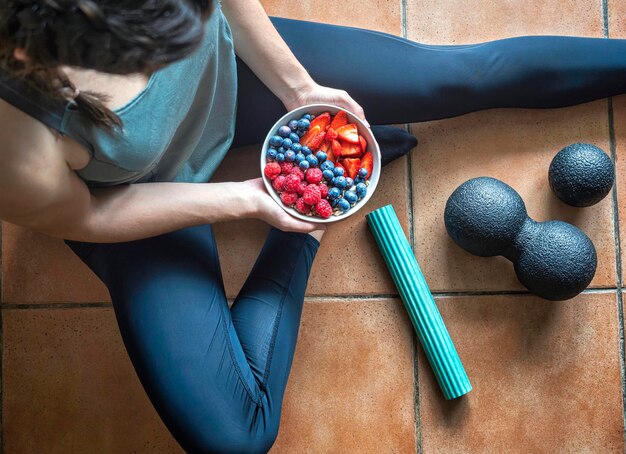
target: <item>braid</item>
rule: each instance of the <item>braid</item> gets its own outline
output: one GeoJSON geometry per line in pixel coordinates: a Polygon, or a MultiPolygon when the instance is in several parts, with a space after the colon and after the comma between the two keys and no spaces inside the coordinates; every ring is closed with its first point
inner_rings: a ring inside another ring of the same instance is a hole
{"type": "Polygon", "coordinates": [[[104,105],[106,97],[97,93],[79,91],[60,68],[65,65],[122,75],[152,72],[186,56],[194,50],[202,40],[205,20],[213,9],[210,0],[109,0],[97,3],[93,0],[0,0],[0,66],[11,73],[26,80],[30,85],[54,98],[74,103],[78,109],[95,124],[109,128],[122,125],[119,117],[104,105]],[[15,48],[23,48],[28,58],[25,62],[14,59],[15,48]]]}

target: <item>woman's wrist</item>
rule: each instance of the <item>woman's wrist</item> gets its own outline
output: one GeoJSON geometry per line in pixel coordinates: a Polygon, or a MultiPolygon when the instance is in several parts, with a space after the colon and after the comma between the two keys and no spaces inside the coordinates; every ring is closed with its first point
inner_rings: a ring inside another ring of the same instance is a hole
{"type": "Polygon", "coordinates": [[[297,76],[293,76],[287,79],[282,81],[279,88],[274,93],[288,109],[297,104],[299,99],[307,92],[312,91],[317,84],[306,71],[302,66],[300,66],[301,70],[297,76]]]}
{"type": "Polygon", "coordinates": [[[248,180],[241,182],[217,183],[222,185],[219,207],[221,221],[226,221],[251,218],[258,218],[260,215],[258,205],[258,194],[259,190],[252,185],[248,180]]]}

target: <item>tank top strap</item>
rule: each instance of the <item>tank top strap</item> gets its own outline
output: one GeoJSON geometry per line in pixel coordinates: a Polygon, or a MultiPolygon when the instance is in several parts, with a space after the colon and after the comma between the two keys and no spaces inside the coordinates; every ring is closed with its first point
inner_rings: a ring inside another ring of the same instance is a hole
{"type": "Polygon", "coordinates": [[[76,108],[69,102],[59,102],[48,97],[43,93],[31,88],[24,82],[17,78],[12,76],[4,70],[0,68],[0,99],[2,99],[23,112],[47,126],[57,131],[62,135],[67,135],[89,149],[89,144],[82,138],[74,135],[65,126],[68,111],[76,108]]]}

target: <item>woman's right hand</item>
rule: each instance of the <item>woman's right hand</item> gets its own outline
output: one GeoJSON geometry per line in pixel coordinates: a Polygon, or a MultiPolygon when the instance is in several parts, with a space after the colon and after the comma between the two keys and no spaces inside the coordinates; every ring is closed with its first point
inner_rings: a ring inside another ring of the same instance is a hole
{"type": "Polygon", "coordinates": [[[278,205],[274,199],[269,195],[261,178],[246,181],[249,186],[256,209],[255,212],[255,217],[283,231],[307,233],[318,230],[323,230],[326,228],[321,224],[317,224],[300,220],[290,215],[278,205]]]}

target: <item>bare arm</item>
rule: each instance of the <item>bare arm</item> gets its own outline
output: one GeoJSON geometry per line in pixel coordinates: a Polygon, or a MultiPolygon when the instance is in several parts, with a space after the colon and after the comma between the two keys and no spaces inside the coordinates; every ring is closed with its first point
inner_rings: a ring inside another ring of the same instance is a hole
{"type": "Polygon", "coordinates": [[[318,85],[296,58],[275,28],[258,0],[222,0],[222,8],[233,32],[236,53],[271,91],[280,99],[289,111],[302,105],[319,102],[333,104],[343,107],[353,112],[367,123],[362,107],[344,91],[318,85]]]}
{"type": "Polygon", "coordinates": [[[299,92],[309,89],[316,84],[306,70],[298,61],[274,27],[262,6],[258,0],[222,0],[222,8],[228,20],[233,32],[236,52],[254,72],[259,78],[283,103],[287,104],[297,97],[299,92]]]}
{"type": "Polygon", "coordinates": [[[281,209],[266,192],[260,179],[245,182],[196,184],[188,183],[158,183],[136,184],[90,190],[66,163],[57,140],[48,129],[21,113],[6,113],[0,104],[3,126],[0,133],[0,219],[31,228],[55,237],[90,242],[121,242],[149,237],[189,226],[246,218],[259,218],[284,230],[307,232],[314,230],[316,225],[296,220],[281,209]]]}

